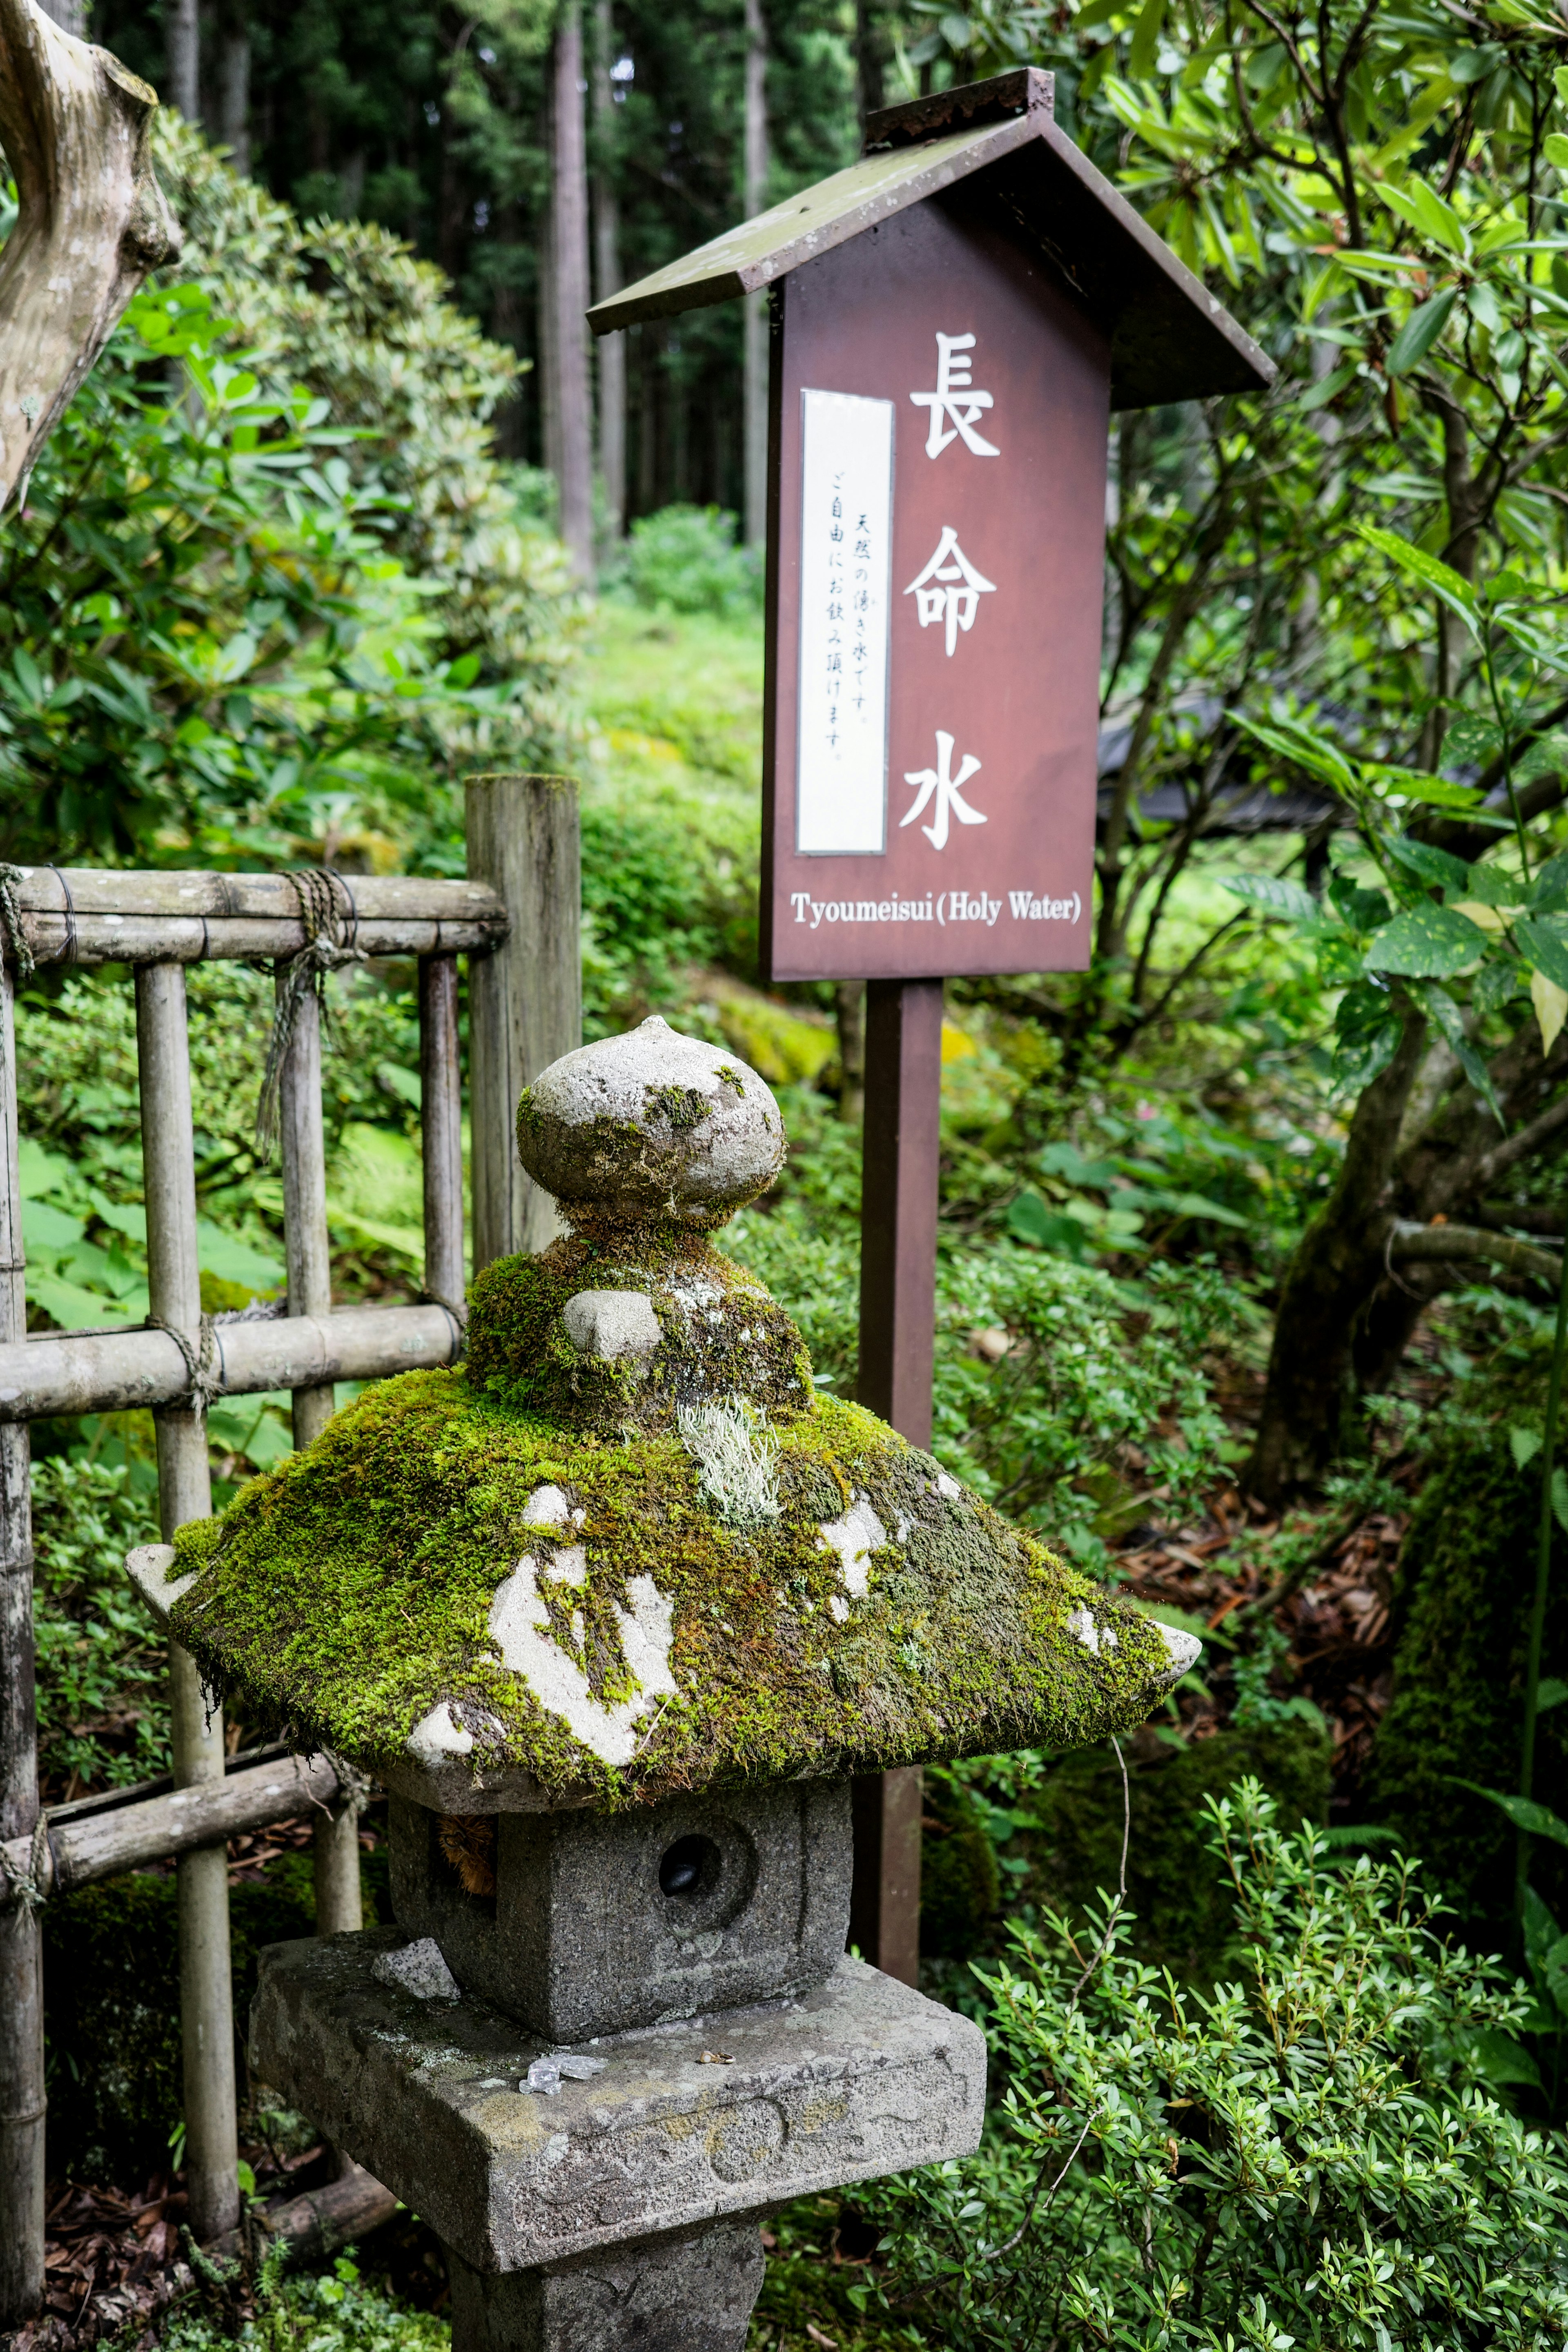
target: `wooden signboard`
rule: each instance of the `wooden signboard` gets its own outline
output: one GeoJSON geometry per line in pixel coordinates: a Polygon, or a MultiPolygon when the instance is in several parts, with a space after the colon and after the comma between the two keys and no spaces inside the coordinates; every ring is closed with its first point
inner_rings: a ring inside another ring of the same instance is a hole
{"type": "Polygon", "coordinates": [[[1042,266],[964,204],[963,189],[917,205],[792,274],[779,297],[769,693],[764,773],[763,958],[773,980],[909,977],[1083,968],[1089,953],[1110,368],[1109,341],[1064,299],[1042,266]]]}
{"type": "MultiPolygon", "coordinates": [[[[1086,968],[1089,960],[1108,426],[1112,411],[1268,385],[1273,365],[1054,123],[1050,75],[1026,68],[871,116],[863,160],[599,305],[588,317],[599,333],[769,288],[773,294],[762,931],[764,967],[773,979],[868,982],[858,1398],[921,1447],[931,1444],[942,977],[1086,968]]],[[[892,1771],[855,1784],[856,1881],[851,1937],[876,1964],[912,1983],[918,1973],[920,1774],[892,1771]]]]}

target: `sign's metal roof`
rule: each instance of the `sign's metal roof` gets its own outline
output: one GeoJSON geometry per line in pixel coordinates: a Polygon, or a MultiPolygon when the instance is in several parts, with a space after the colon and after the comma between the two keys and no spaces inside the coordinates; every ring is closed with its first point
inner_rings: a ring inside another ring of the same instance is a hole
{"type": "Polygon", "coordinates": [[[752,293],[927,198],[966,183],[1002,228],[1037,251],[1111,342],[1113,408],[1128,408],[1268,386],[1277,372],[1268,358],[1058,126],[1037,97],[1019,114],[873,152],[595,306],[587,317],[598,335],[752,293]]]}

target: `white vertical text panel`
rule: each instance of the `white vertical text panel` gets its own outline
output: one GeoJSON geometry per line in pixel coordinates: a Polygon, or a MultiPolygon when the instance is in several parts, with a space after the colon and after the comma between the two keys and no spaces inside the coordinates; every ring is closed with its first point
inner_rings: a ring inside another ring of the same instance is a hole
{"type": "Polygon", "coordinates": [[[807,389],[802,391],[803,460],[799,698],[796,781],[796,846],[802,856],[881,854],[886,845],[888,719],[894,413],[892,401],[807,389]]]}

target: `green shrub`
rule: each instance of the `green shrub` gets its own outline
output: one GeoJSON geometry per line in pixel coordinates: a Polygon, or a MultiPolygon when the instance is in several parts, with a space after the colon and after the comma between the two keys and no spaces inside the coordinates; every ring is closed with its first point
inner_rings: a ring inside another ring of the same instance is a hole
{"type": "Polygon", "coordinates": [[[760,609],[763,593],[762,567],[756,551],[736,545],[737,517],[717,508],[671,505],[632,524],[626,557],[626,583],[637,604],[686,614],[704,613],[732,618],[760,609]]]}
{"type": "Polygon", "coordinates": [[[1008,2086],[979,2156],[858,2194],[890,2227],[890,2300],[949,2352],[1016,2352],[1053,2344],[1115,2352],[1394,2352],[1557,2344],[1568,2324],[1568,2284],[1562,2259],[1568,2187],[1560,2155],[1480,2089],[1474,2047],[1481,2034],[1515,2030],[1526,2005],[1494,1968],[1442,1941],[1413,1866],[1370,1862],[1336,1869],[1314,1832],[1284,1836],[1256,1781],[1209,1805],[1215,1874],[1235,1901],[1244,1979],[1199,1997],[1131,1956],[1127,1921],[1046,1919],[1014,1930],[1014,1959],[986,1980],[994,1999],[994,2042],[1008,2086]]]}
{"type": "Polygon", "coordinates": [[[264,2275],[255,2317],[243,2320],[236,2329],[230,2313],[211,2314],[188,2305],[180,2307],[161,2338],[166,2352],[233,2352],[237,2343],[243,2352],[446,2352],[450,2341],[450,2323],[432,2314],[409,2308],[362,2279],[358,2266],[347,2256],[339,2256],[327,2275],[277,2278],[264,2275]]]}

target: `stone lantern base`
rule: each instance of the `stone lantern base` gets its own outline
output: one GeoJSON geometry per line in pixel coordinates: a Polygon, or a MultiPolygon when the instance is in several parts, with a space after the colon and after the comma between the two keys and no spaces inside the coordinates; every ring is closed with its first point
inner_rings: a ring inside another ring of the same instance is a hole
{"type": "Polygon", "coordinates": [[[587,2352],[635,2343],[646,2352],[740,2352],[762,2273],[758,2218],[795,2197],[973,2152],[984,2119],[985,2046],[975,2025],[850,1958],[840,1958],[826,1982],[803,1994],[599,2038],[560,2052],[477,1998],[424,1997],[373,1972],[407,1945],[399,1930],[277,1946],[265,1954],[252,2021],[253,2063],[263,2078],[307,2108],[327,2136],[422,2213],[453,2255],[455,2352],[587,2352]],[[556,2056],[576,2063],[553,2095],[523,2088],[535,2060],[556,2056]]]}

